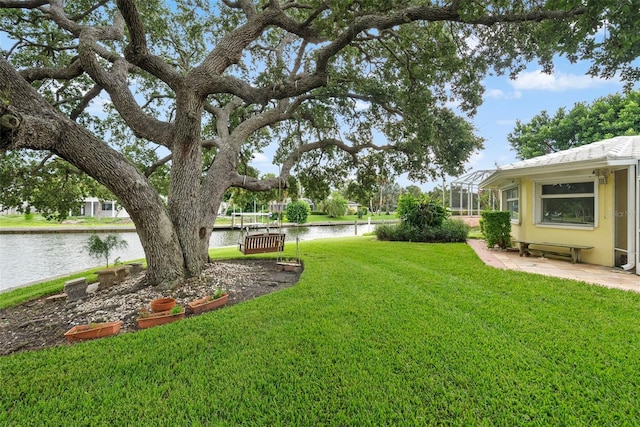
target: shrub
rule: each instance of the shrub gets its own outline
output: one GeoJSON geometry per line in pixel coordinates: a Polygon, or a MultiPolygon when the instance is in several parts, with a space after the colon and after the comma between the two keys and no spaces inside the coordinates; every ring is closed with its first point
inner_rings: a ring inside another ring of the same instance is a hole
{"type": "Polygon", "coordinates": [[[394,241],[404,241],[421,242],[438,243],[463,242],[467,239],[470,227],[461,220],[457,219],[446,219],[440,226],[419,228],[405,222],[395,225],[380,224],[375,229],[376,236],[379,240],[394,241]]]}
{"type": "Polygon", "coordinates": [[[270,219],[274,221],[277,221],[282,220],[283,216],[283,213],[281,212],[271,212],[270,219]]]}
{"type": "Polygon", "coordinates": [[[288,203],[286,210],[286,216],[289,222],[300,224],[305,223],[307,219],[310,212],[310,208],[307,202],[300,200],[288,203]]]}
{"type": "Polygon", "coordinates": [[[468,236],[470,230],[470,226],[459,219],[446,219],[438,229],[438,239],[435,241],[442,242],[465,242],[468,236]]]}
{"type": "Polygon", "coordinates": [[[360,207],[357,211],[357,215],[358,219],[362,219],[366,214],[367,216],[368,211],[366,207],[360,207]]]}
{"type": "Polygon", "coordinates": [[[325,213],[330,217],[336,218],[344,216],[347,212],[348,204],[347,200],[338,194],[333,194],[331,198],[325,200],[323,204],[325,213]]]}
{"type": "Polygon", "coordinates": [[[378,224],[375,228],[375,233],[378,240],[389,241],[394,240],[395,231],[396,225],[382,224],[378,224]]]}
{"type": "Polygon", "coordinates": [[[448,213],[439,200],[433,199],[426,195],[416,198],[409,194],[405,194],[399,197],[397,213],[402,222],[410,224],[415,227],[421,228],[434,227],[440,227],[445,219],[448,217],[448,213]]]}
{"type": "Polygon", "coordinates": [[[497,245],[503,249],[509,247],[511,243],[510,238],[511,229],[510,212],[506,211],[484,211],[482,214],[482,224],[481,229],[486,239],[487,245],[490,249],[497,245]]]}

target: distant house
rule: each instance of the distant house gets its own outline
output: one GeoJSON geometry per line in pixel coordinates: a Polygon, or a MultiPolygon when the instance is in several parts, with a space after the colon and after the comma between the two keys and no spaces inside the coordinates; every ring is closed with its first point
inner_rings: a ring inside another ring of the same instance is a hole
{"type": "Polygon", "coordinates": [[[129,214],[125,209],[121,207],[113,200],[106,201],[95,198],[86,198],[83,203],[80,209],[80,215],[85,216],[101,218],[129,218],[129,214]]]}
{"type": "Polygon", "coordinates": [[[0,215],[18,215],[22,213],[15,207],[5,207],[1,205],[0,206],[0,215]]]}
{"type": "Polygon", "coordinates": [[[360,208],[360,204],[356,202],[352,201],[348,201],[347,204],[348,211],[351,212],[355,213],[360,208]]]}
{"type": "Polygon", "coordinates": [[[636,273],[640,275],[640,226],[638,217],[640,212],[640,185],[638,172],[640,168],[640,136],[622,136],[502,166],[480,183],[480,187],[501,190],[501,209],[511,211],[512,237],[519,241],[525,241],[592,246],[590,250],[583,251],[582,258],[585,262],[605,266],[618,266],[630,270],[635,266],[636,273]]]}
{"type": "MultiPolygon", "coordinates": [[[[111,200],[106,201],[94,197],[90,198],[86,198],[82,203],[79,210],[80,216],[85,216],[103,218],[129,218],[129,214],[125,209],[118,205],[116,201],[111,200]]],[[[8,215],[21,214],[16,207],[6,208],[0,205],[0,215],[8,215]]],[[[77,214],[77,211],[73,212],[68,212],[70,216],[77,214]]],[[[37,214],[38,210],[32,208],[31,211],[37,214]]],[[[25,202],[22,208],[26,208],[27,204],[25,202]]]]}
{"type": "MultiPolygon", "coordinates": [[[[287,205],[291,202],[291,198],[287,198],[279,202],[275,200],[269,203],[268,207],[270,212],[282,212],[286,211],[287,205]]],[[[305,201],[310,207],[311,211],[315,211],[315,206],[312,200],[307,198],[301,198],[298,200],[305,201]]]]}

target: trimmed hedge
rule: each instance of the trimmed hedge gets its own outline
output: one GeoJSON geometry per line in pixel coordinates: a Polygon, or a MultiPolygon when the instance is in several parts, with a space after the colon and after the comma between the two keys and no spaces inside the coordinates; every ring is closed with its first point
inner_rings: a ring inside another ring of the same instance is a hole
{"type": "Polygon", "coordinates": [[[496,245],[503,249],[508,248],[511,244],[511,224],[510,211],[485,211],[480,215],[482,216],[481,225],[481,230],[484,235],[485,236],[488,248],[492,248],[496,245]]]}
{"type": "Polygon", "coordinates": [[[402,223],[395,225],[380,224],[376,227],[375,232],[378,240],[391,241],[401,241],[424,242],[436,243],[465,242],[468,236],[470,230],[469,226],[459,219],[447,219],[443,221],[441,226],[420,228],[406,223],[402,223]]]}
{"type": "Polygon", "coordinates": [[[310,212],[310,208],[307,202],[300,200],[288,203],[286,210],[286,216],[289,222],[300,224],[302,224],[306,222],[310,212]]]}

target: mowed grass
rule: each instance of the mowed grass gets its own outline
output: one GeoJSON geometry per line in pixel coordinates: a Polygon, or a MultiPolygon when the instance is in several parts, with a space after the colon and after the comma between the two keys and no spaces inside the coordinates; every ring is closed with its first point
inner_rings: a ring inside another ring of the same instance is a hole
{"type": "MultiPolygon", "coordinates": [[[[370,236],[302,242],[300,248],[306,268],[297,286],[183,321],[117,337],[0,358],[0,425],[333,425],[337,426],[396,425],[637,425],[640,415],[640,356],[639,295],[570,281],[486,267],[466,244],[423,244],[374,241],[370,236]]],[[[216,253],[228,256],[234,254],[227,249],[216,253]]]]}

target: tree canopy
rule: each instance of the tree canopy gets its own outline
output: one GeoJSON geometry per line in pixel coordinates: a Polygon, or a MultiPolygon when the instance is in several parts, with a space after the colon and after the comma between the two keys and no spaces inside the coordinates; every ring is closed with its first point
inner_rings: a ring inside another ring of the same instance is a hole
{"type": "Polygon", "coordinates": [[[555,152],[617,136],[640,134],[640,91],[630,91],[626,95],[614,94],[600,98],[590,104],[578,103],[568,111],[564,107],[557,110],[552,118],[545,110],[533,117],[528,123],[517,121],[514,131],[508,135],[508,140],[520,159],[525,159],[555,152]]]}
{"type": "Polygon", "coordinates": [[[592,74],[634,81],[639,75],[633,64],[640,48],[637,26],[640,0],[584,2],[579,0],[386,1],[194,0],[160,1],[110,0],[0,0],[0,133],[1,171],[12,170],[18,180],[2,182],[15,187],[1,203],[10,204],[34,191],[45,173],[59,176],[49,187],[69,187],[84,173],[106,188],[131,215],[146,253],[149,283],[167,287],[200,272],[208,257],[208,242],[220,203],[231,187],[262,192],[284,187],[293,173],[319,193],[326,193],[328,182],[341,182],[355,169],[360,176],[374,175],[369,166],[378,164],[416,180],[461,172],[466,159],[483,144],[465,119],[453,110],[472,115],[483,97],[482,79],[489,73],[516,74],[534,59],[551,71],[554,54],[566,55],[570,60],[590,60],[592,74]],[[247,173],[247,164],[254,153],[272,154],[281,174],[275,177],[247,173]]]}

